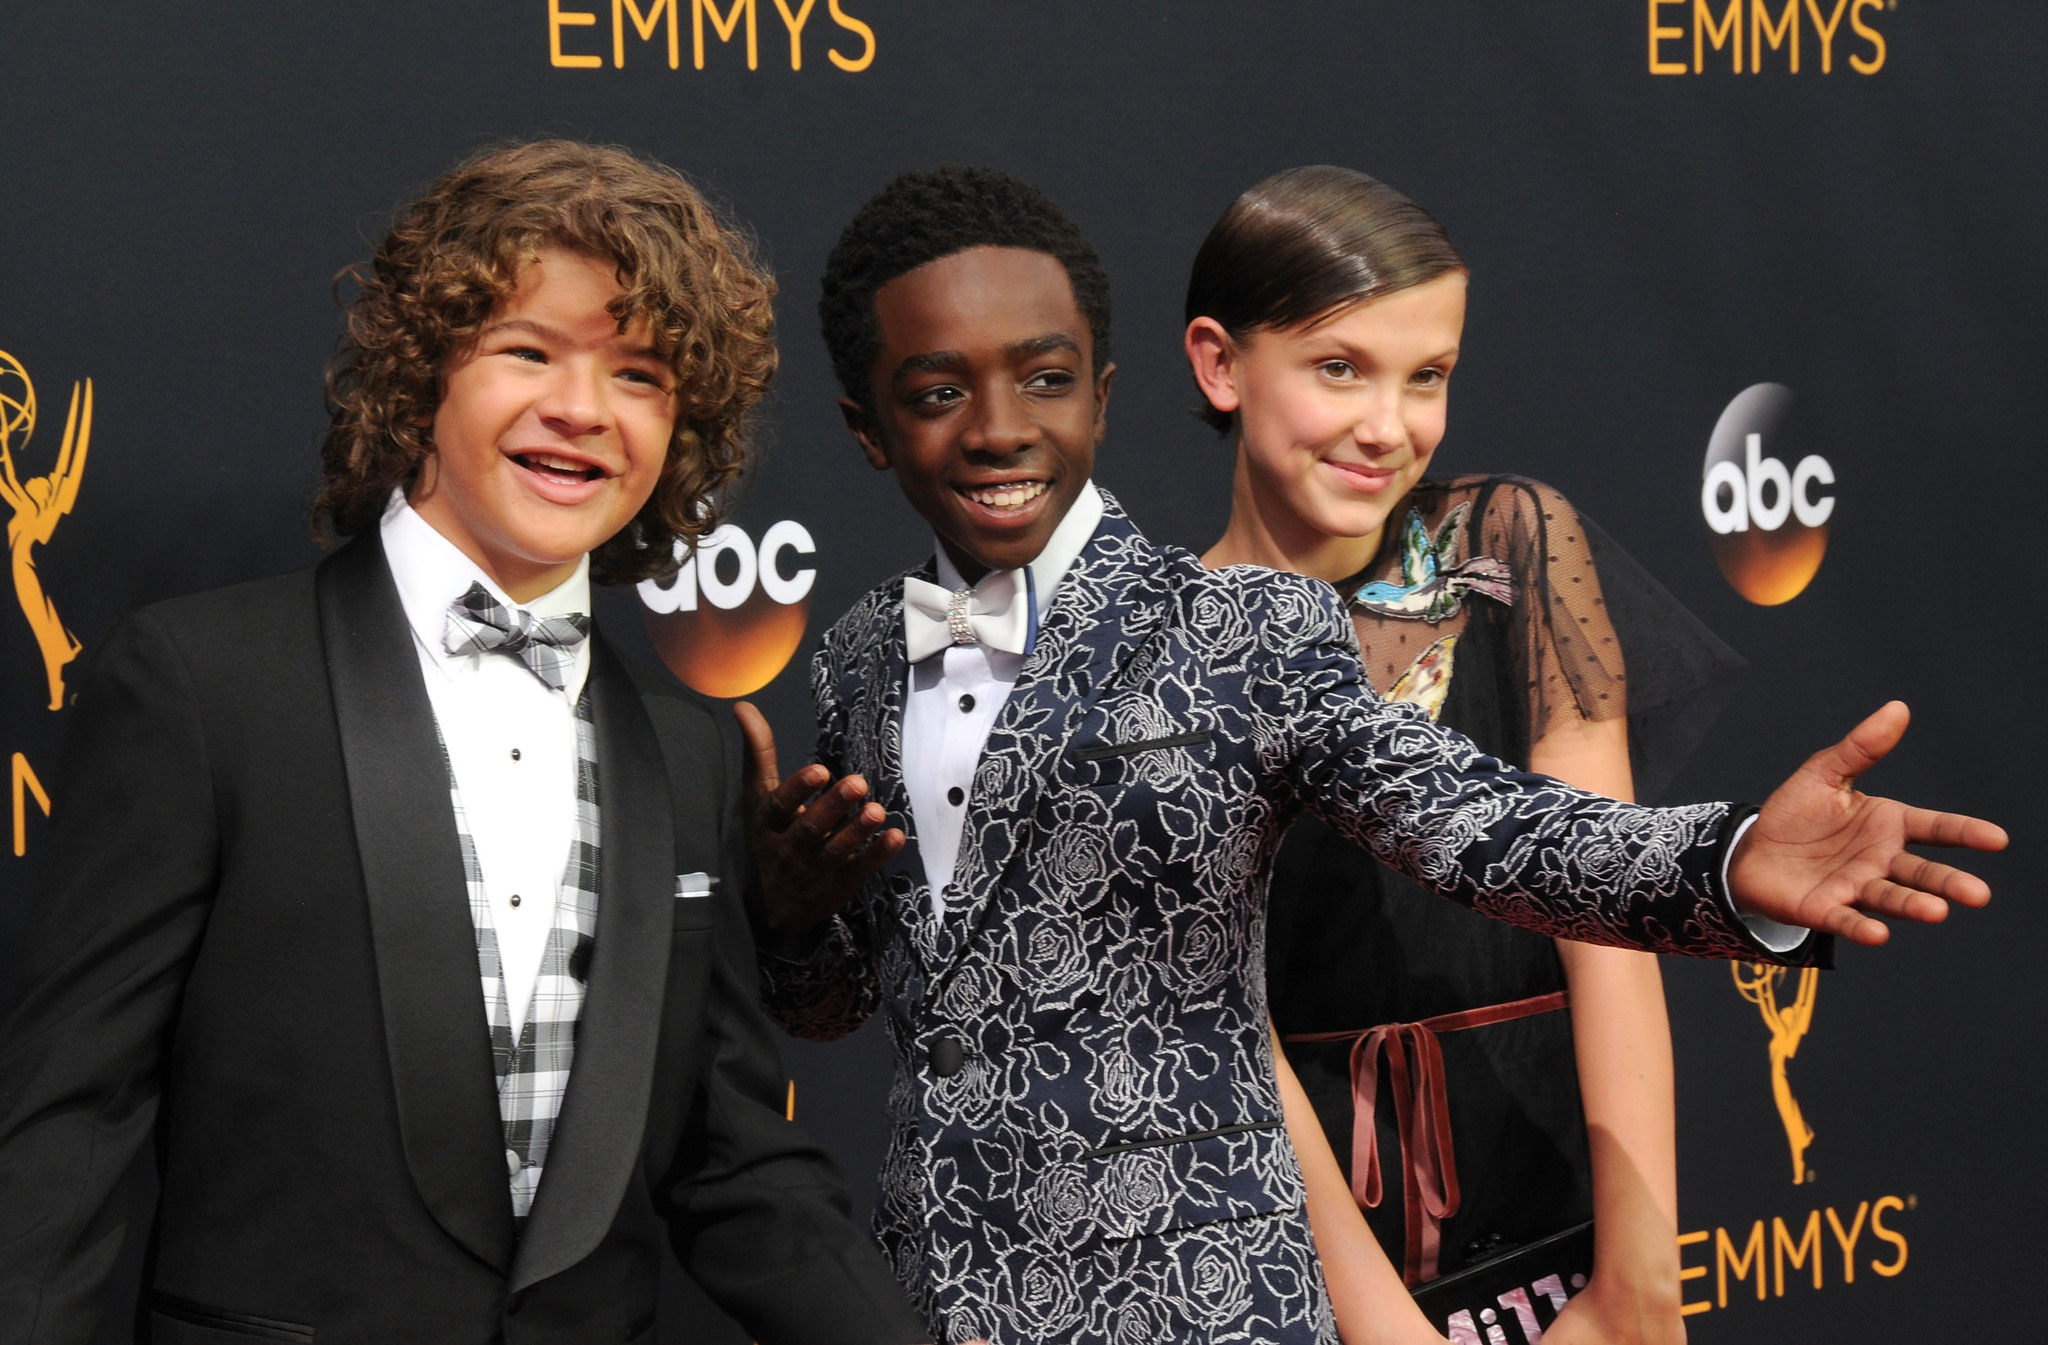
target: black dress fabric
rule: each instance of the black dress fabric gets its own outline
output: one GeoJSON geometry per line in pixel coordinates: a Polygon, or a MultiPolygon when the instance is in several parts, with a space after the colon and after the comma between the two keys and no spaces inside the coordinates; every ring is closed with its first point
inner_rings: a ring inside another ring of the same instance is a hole
{"type": "MultiPolygon", "coordinates": [[[[1420,703],[1492,755],[1525,764],[1531,744],[1571,720],[1601,721],[1628,714],[1636,779],[1661,788],[1699,741],[1742,662],[1550,488],[1509,476],[1421,482],[1390,518],[1386,541],[1368,570],[1339,587],[1351,603],[1370,680],[1381,692],[1420,703]]],[[[1435,898],[1308,816],[1286,835],[1273,874],[1268,931],[1270,1009],[1281,1036],[1356,1031],[1546,995],[1566,988],[1553,941],[1435,898]]],[[[1446,1274],[1592,1218],[1591,1173],[1568,1011],[1556,1011],[1439,1035],[1461,1204],[1442,1224],[1437,1274],[1446,1274]]],[[[1348,1179],[1352,1178],[1351,1042],[1288,1042],[1285,1048],[1348,1179]]],[[[1399,1270],[1407,1239],[1402,1150],[1388,1070],[1382,1070],[1375,1113],[1384,1197],[1364,1215],[1399,1270]]]]}

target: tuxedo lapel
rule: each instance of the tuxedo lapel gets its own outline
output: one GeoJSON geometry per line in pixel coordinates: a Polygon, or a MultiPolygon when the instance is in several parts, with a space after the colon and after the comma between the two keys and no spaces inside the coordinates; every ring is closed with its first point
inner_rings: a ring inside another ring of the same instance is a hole
{"type": "Polygon", "coordinates": [[[599,888],[597,930],[570,1078],[540,1186],[511,1276],[514,1293],[569,1267],[587,1256],[612,1226],[642,1146],[673,941],[676,858],[671,786],[650,719],[626,670],[603,639],[593,636],[589,685],[597,744],[599,830],[599,888]]]}
{"type": "Polygon", "coordinates": [[[514,1239],[503,1139],[472,924],[445,762],[412,636],[376,530],[371,528],[321,564],[316,581],[320,622],[370,916],[380,996],[404,1150],[414,1181],[434,1217],[451,1236],[502,1274],[511,1264],[514,1239]]]}
{"type": "Polygon", "coordinates": [[[957,892],[946,920],[933,931],[932,971],[934,980],[958,960],[983,924],[1010,868],[1028,850],[1038,798],[1057,767],[1068,743],[1102,689],[1164,623],[1166,599],[1157,582],[1158,555],[1105,492],[1105,515],[1093,538],[1063,580],[1044,619],[1037,642],[984,747],[973,782],[956,871],[957,892]]]}

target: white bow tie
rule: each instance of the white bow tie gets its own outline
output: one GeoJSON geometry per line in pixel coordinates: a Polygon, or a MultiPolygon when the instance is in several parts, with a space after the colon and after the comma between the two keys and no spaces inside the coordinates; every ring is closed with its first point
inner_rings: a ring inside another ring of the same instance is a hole
{"type": "Polygon", "coordinates": [[[1031,586],[1028,569],[992,572],[973,587],[956,591],[913,577],[905,578],[904,611],[907,659],[913,665],[953,645],[977,645],[1026,656],[1034,633],[1031,586]]]}

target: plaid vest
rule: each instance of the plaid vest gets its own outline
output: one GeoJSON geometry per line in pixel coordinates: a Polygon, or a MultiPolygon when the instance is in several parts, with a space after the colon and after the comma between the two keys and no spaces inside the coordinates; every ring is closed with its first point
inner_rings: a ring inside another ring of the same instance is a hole
{"type": "Polygon", "coordinates": [[[577,760],[574,828],[567,863],[557,894],[555,913],[521,1034],[515,1044],[496,933],[477,855],[451,765],[449,783],[469,898],[504,1132],[510,1192],[516,1224],[522,1225],[531,1208],[571,1071],[597,921],[600,825],[594,719],[587,689],[575,708],[577,760]]]}

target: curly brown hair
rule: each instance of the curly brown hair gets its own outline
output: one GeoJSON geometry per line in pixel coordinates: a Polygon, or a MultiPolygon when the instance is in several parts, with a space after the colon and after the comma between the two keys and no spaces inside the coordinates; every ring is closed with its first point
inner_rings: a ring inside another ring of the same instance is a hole
{"type": "Polygon", "coordinates": [[[610,307],[622,330],[638,316],[648,320],[656,349],[675,372],[679,409],[673,436],[657,489],[633,521],[592,553],[592,577],[604,583],[643,579],[673,566],[676,540],[698,538],[716,526],[719,495],[746,467],[749,418],[777,368],[772,309],[775,286],[745,237],[723,219],[679,172],[619,148],[550,140],[486,148],[439,179],[403,214],[365,268],[352,264],[336,280],[357,290],[325,382],[331,421],[322,449],[322,486],[313,513],[339,536],[352,536],[377,522],[394,488],[409,483],[433,449],[431,424],[450,362],[475,340],[492,313],[515,289],[520,269],[542,246],[561,246],[616,262],[623,293],[610,307]]]}

